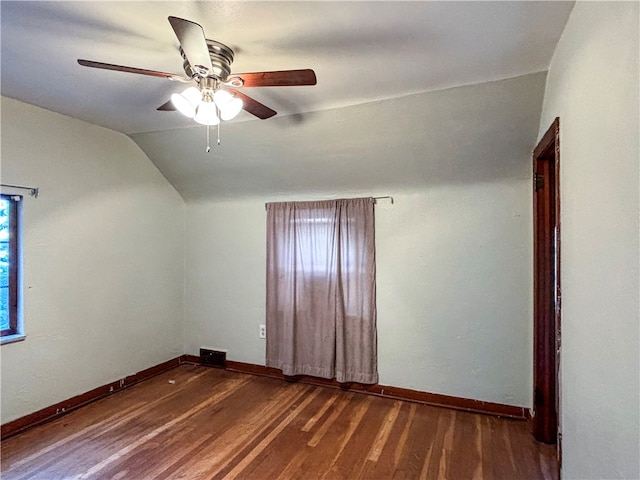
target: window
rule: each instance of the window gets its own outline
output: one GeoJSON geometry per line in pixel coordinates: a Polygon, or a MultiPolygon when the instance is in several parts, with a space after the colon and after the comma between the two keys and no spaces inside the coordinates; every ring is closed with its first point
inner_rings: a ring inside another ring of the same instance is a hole
{"type": "MultiPolygon", "coordinates": [[[[358,256],[355,250],[357,243],[343,241],[340,246],[339,259],[335,249],[331,248],[332,242],[336,234],[336,218],[327,215],[325,209],[299,209],[293,219],[292,232],[295,232],[295,253],[293,261],[288,256],[286,248],[291,248],[289,242],[282,242],[278,253],[279,267],[283,271],[293,271],[314,277],[326,278],[336,267],[335,262],[340,261],[340,267],[343,272],[353,272],[356,268],[354,264],[358,256]]],[[[353,219],[346,218],[341,220],[345,227],[353,228],[353,219]]]]}
{"type": "Polygon", "coordinates": [[[20,253],[19,248],[20,208],[22,197],[14,195],[0,195],[0,330],[3,344],[7,341],[16,340],[23,338],[19,307],[20,285],[20,253]]]}

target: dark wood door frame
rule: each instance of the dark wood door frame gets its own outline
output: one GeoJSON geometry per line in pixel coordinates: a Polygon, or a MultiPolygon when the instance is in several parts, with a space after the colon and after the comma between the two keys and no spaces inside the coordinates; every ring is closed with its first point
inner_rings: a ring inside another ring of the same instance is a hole
{"type": "Polygon", "coordinates": [[[556,118],[533,152],[533,180],[534,280],[534,405],[531,424],[534,437],[539,441],[558,445],[558,460],[560,463],[561,443],[561,433],[559,427],[560,391],[561,304],[560,273],[560,165],[559,118],[556,118]]]}

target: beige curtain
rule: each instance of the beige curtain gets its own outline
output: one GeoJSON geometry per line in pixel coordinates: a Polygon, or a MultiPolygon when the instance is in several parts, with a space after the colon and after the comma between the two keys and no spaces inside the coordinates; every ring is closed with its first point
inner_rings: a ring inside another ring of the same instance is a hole
{"type": "Polygon", "coordinates": [[[335,378],[340,382],[378,383],[375,290],[374,200],[370,198],[308,202],[274,203],[267,205],[267,296],[266,309],[267,343],[266,366],[281,369],[285,375],[303,374],[326,378],[335,378]]]}

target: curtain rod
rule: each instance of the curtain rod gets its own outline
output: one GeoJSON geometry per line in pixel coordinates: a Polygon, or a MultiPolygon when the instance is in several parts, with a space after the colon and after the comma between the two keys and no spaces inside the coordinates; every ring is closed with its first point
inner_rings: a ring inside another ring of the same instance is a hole
{"type": "Polygon", "coordinates": [[[370,197],[374,199],[374,200],[385,199],[390,199],[390,203],[393,204],[394,204],[394,200],[393,196],[379,196],[377,197],[370,197]]]}
{"type": "Polygon", "coordinates": [[[0,187],[14,188],[17,189],[29,190],[31,196],[33,196],[37,198],[39,194],[39,188],[37,187],[31,187],[15,185],[7,184],[0,184],[0,187]]]}
{"type": "MultiPolygon", "coordinates": [[[[375,200],[386,199],[390,199],[391,204],[394,204],[394,200],[393,196],[379,196],[375,197],[368,197],[371,198],[375,201],[375,200]]],[[[268,203],[265,203],[265,211],[267,208],[268,203]]]]}

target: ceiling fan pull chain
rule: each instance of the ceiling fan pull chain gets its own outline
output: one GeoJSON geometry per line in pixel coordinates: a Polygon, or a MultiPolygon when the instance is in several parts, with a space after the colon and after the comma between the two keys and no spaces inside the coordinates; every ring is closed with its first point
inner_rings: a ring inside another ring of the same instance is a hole
{"type": "Polygon", "coordinates": [[[221,144],[220,137],[220,123],[217,124],[217,145],[219,145],[221,144]]]}
{"type": "Polygon", "coordinates": [[[206,152],[209,153],[211,149],[210,148],[210,126],[208,125],[206,126],[207,130],[207,145],[206,152]]]}

